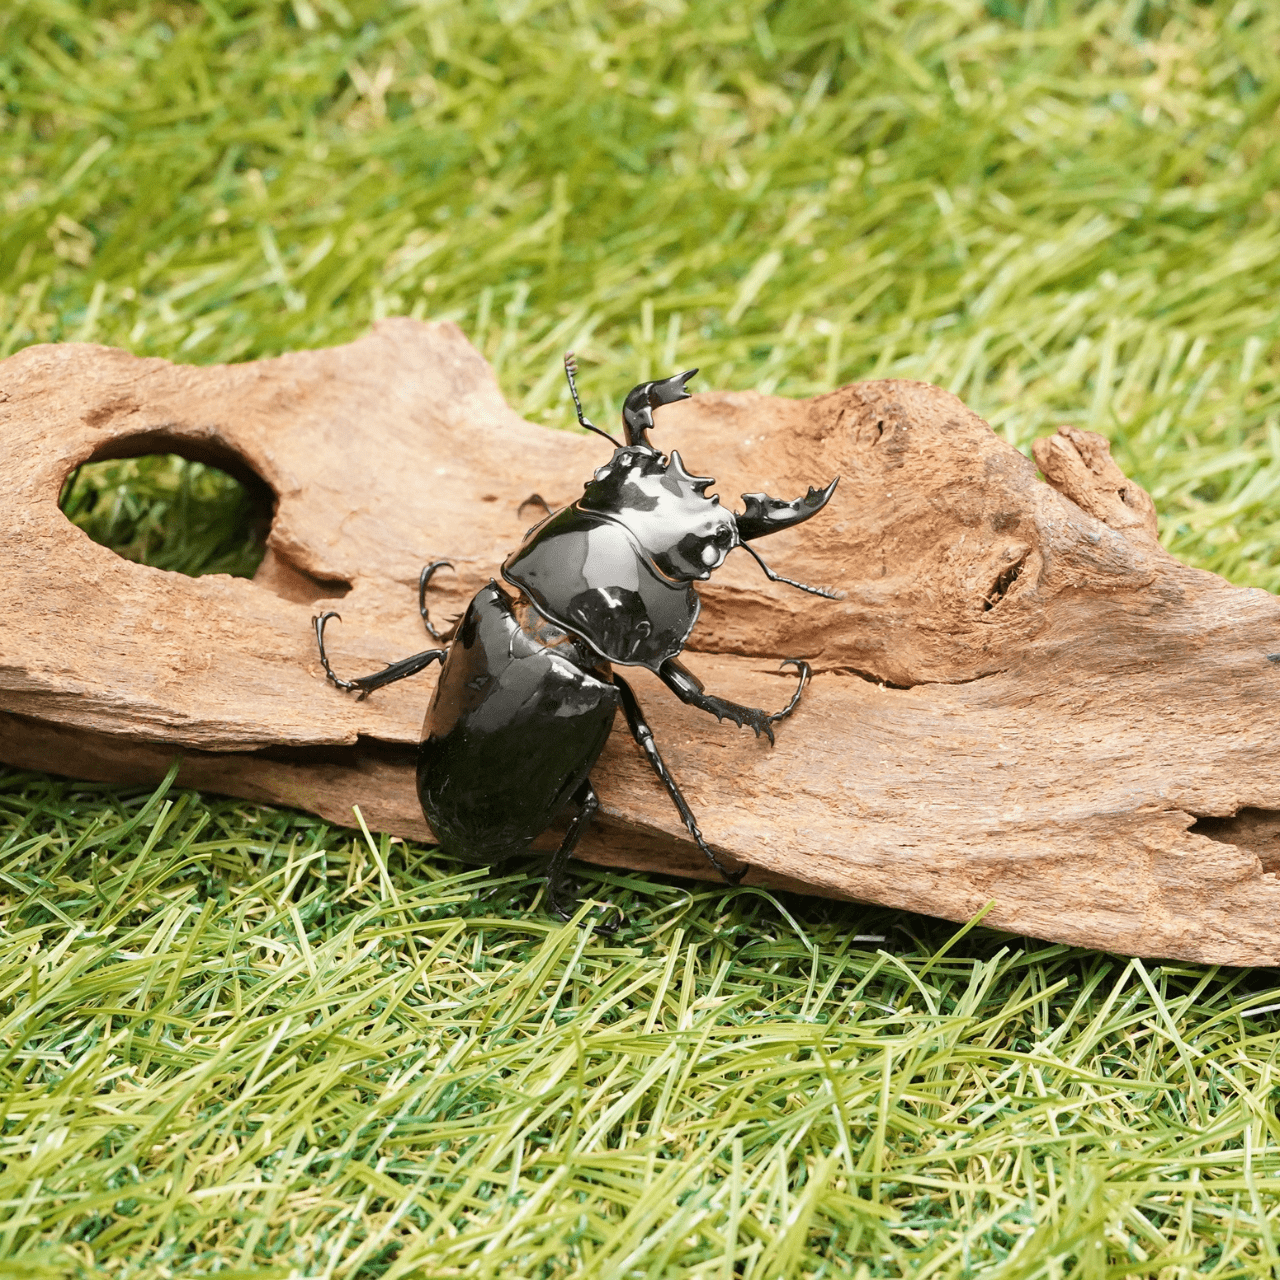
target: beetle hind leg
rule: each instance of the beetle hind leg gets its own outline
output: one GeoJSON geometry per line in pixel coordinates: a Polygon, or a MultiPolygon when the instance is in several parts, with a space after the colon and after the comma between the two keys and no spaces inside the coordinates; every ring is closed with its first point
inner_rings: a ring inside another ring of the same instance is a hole
{"type": "Polygon", "coordinates": [[[618,687],[625,716],[634,739],[645,753],[652,768],[666,789],[690,834],[704,855],[727,883],[737,886],[750,868],[744,866],[735,872],[729,871],[703,838],[688,804],[658,751],[652,731],[645,720],[637,699],[630,686],[615,671],[612,682],[618,687]]]}

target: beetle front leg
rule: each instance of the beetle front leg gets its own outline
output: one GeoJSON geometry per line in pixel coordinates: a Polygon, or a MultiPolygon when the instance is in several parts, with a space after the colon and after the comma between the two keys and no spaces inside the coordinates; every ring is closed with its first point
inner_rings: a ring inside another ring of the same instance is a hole
{"type": "Polygon", "coordinates": [[[778,712],[768,713],[761,709],[748,707],[705,693],[702,681],[675,659],[665,660],[658,672],[659,677],[682,701],[714,715],[720,720],[729,719],[738,725],[752,728],[757,736],[764,734],[773,745],[775,739],[772,724],[790,715],[796,707],[811,674],[810,666],[801,659],[784,659],[781,666],[792,665],[799,669],[800,676],[797,688],[786,706],[778,712]]]}
{"type": "Polygon", "coordinates": [[[668,792],[687,829],[707,859],[727,883],[737,886],[750,868],[746,867],[731,873],[705,841],[688,804],[658,751],[652,731],[645,720],[633,690],[615,671],[612,678],[619,691],[624,712],[634,739],[645,753],[652,768],[668,792]]]}

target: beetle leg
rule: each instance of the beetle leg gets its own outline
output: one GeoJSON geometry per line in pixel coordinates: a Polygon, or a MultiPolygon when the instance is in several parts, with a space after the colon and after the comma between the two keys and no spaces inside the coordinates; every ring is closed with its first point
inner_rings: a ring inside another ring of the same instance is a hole
{"type": "MultiPolygon", "coordinates": [[[[546,865],[547,901],[550,910],[563,919],[570,919],[574,913],[574,889],[566,874],[566,865],[584,831],[599,809],[599,800],[589,779],[584,779],[572,798],[579,811],[571,821],[561,844],[546,865]]],[[[597,932],[612,933],[623,922],[619,921],[607,927],[597,926],[597,932]]]]}
{"type": "Polygon", "coordinates": [[[657,673],[665,684],[685,703],[713,714],[720,720],[730,719],[740,727],[745,726],[752,728],[757,736],[765,735],[773,745],[775,738],[771,724],[790,715],[797,705],[810,674],[809,664],[797,659],[786,659],[782,665],[795,664],[801,672],[798,688],[787,705],[781,711],[771,714],[761,709],[748,707],[705,693],[703,684],[694,674],[673,658],[664,662],[657,673]]]}
{"type": "Polygon", "coordinates": [[[799,703],[804,690],[811,676],[811,669],[808,663],[802,659],[789,658],[782,660],[779,670],[789,665],[796,667],[799,673],[799,681],[794,693],[786,706],[778,712],[774,713],[769,717],[772,722],[777,722],[789,716],[799,703]]]}
{"type": "Polygon", "coordinates": [[[772,570],[755,550],[745,542],[740,542],[739,546],[754,558],[769,580],[775,582],[780,582],[811,594],[834,600],[844,599],[844,593],[836,592],[826,588],[816,587],[781,575],[772,570]]]}
{"type": "Polygon", "coordinates": [[[517,517],[521,514],[525,508],[532,505],[536,505],[541,507],[546,515],[553,515],[553,510],[543,497],[538,493],[534,492],[520,504],[517,510],[517,517]]]}
{"type": "Polygon", "coordinates": [[[446,560],[438,560],[424,567],[420,573],[418,593],[420,615],[427,631],[432,637],[438,640],[447,639],[435,627],[430,620],[426,603],[426,594],[429,583],[436,570],[443,567],[453,570],[454,566],[446,560]]]}
{"type": "Polygon", "coordinates": [[[704,840],[691,810],[661,756],[632,689],[615,671],[612,682],[618,687],[625,716],[634,739],[646,754],[650,764],[667,791],[688,830],[700,849],[726,882],[737,885],[750,868],[744,867],[735,872],[730,872],[704,840]]]}
{"type": "Polygon", "coordinates": [[[382,671],[353,680],[341,680],[332,670],[325,651],[324,642],[324,630],[329,619],[341,617],[335,611],[328,611],[313,619],[321,663],[329,680],[342,690],[359,690],[359,700],[363,700],[371,691],[418,673],[437,660],[443,662],[447,652],[443,649],[427,650],[387,665],[382,671]]]}

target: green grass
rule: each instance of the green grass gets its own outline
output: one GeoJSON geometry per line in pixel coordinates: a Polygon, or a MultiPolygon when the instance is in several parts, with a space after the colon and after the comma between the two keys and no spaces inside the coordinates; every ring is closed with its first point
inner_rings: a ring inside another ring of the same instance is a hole
{"type": "Polygon", "coordinates": [[[353,840],[312,818],[178,793],[128,794],[15,774],[0,794],[10,824],[0,1029],[7,1083],[0,1200],[12,1215],[0,1238],[22,1274],[58,1274],[92,1262],[132,1276],[263,1270],[263,1274],[549,1276],[1080,1275],[1272,1275],[1278,1231],[1277,993],[1257,978],[1185,965],[1152,966],[974,931],[950,944],[936,923],[852,907],[597,874],[589,887],[623,907],[628,923],[611,938],[528,911],[539,884],[532,875],[487,876],[401,842],[353,840]],[[857,933],[868,926],[886,930],[884,947],[857,933]]]}
{"type": "Polygon", "coordinates": [[[265,553],[265,537],[270,525],[270,502],[255,505],[244,485],[220,469],[170,454],[88,463],[77,469],[64,488],[60,505],[66,516],[97,542],[134,561],[195,576],[212,572],[252,578],[265,553]]]}
{"type": "MultiPolygon", "coordinates": [[[[541,915],[535,866],[475,873],[414,845],[356,836],[303,816],[174,790],[134,793],[9,772],[0,782],[0,1274],[737,1278],[901,1276],[1007,1280],[1272,1276],[1280,1263],[1280,989],[1273,975],[1135,962],[1014,939],[880,910],[593,872],[583,889],[622,905],[628,922],[612,939],[541,915]]],[[[174,4],[9,0],[0,11],[0,352],[47,340],[95,340],[184,361],[238,360],[355,338],[383,314],[453,317],[490,358],[512,403],[535,421],[569,422],[559,354],[577,349],[588,413],[607,422],[636,379],[700,364],[699,385],[809,394],[861,376],[922,377],[955,390],[1019,447],[1066,421],[1106,433],[1123,467],[1156,495],[1166,546],[1243,584],[1280,589],[1280,197],[1280,9],[1263,1],[777,0],[773,3],[402,0],[204,0],[174,4]]],[[[193,463],[87,467],[66,498],[68,512],[125,553],[186,572],[253,569],[246,497],[193,463]]]]}

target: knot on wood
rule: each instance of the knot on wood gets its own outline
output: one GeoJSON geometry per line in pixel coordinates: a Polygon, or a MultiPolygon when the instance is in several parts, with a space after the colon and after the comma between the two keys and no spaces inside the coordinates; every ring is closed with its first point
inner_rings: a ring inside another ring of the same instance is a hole
{"type": "Polygon", "coordinates": [[[1090,515],[1137,542],[1154,543],[1158,537],[1156,510],[1150,495],[1122,472],[1111,456],[1108,441],[1100,435],[1068,425],[1061,425],[1056,435],[1036,440],[1033,445],[1034,458],[1050,485],[1090,515]]]}

